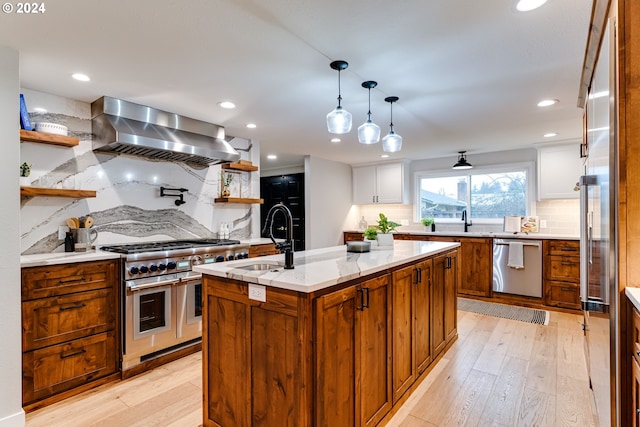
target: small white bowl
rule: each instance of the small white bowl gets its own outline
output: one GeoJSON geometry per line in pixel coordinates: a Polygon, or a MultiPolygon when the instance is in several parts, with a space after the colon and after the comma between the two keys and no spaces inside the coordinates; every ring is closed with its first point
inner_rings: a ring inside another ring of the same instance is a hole
{"type": "Polygon", "coordinates": [[[35,124],[35,131],[42,132],[54,134],[66,136],[68,135],[68,128],[62,125],[53,123],[43,123],[39,122],[35,124]]]}

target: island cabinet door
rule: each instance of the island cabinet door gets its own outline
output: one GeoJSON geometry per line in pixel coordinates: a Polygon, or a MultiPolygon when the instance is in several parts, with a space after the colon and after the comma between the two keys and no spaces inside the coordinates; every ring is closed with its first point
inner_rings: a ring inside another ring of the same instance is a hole
{"type": "Polygon", "coordinates": [[[419,374],[425,370],[432,361],[430,337],[430,293],[432,260],[427,260],[393,272],[392,300],[393,370],[393,399],[394,403],[412,386],[419,374]]]}
{"type": "Polygon", "coordinates": [[[432,349],[433,357],[436,357],[445,347],[449,340],[453,339],[457,332],[457,286],[459,275],[457,261],[457,251],[453,251],[446,254],[435,257],[433,261],[432,286],[431,317],[432,349]]]}
{"type": "Polygon", "coordinates": [[[461,246],[459,251],[461,260],[460,273],[461,279],[458,284],[458,293],[477,296],[491,297],[492,291],[492,272],[493,246],[491,238],[458,238],[461,246]]]}
{"type": "Polygon", "coordinates": [[[304,305],[304,300],[287,291],[267,289],[266,303],[248,299],[247,284],[226,279],[217,280],[206,277],[205,282],[205,300],[204,311],[205,327],[203,337],[203,351],[204,426],[239,427],[262,427],[277,426],[288,427],[309,426],[311,421],[308,417],[311,407],[304,385],[308,381],[305,376],[302,349],[303,333],[298,309],[304,305]]]}
{"type": "Polygon", "coordinates": [[[316,362],[316,426],[376,426],[392,407],[391,383],[390,276],[386,275],[321,297],[316,300],[316,312],[315,333],[317,345],[316,362]]]}

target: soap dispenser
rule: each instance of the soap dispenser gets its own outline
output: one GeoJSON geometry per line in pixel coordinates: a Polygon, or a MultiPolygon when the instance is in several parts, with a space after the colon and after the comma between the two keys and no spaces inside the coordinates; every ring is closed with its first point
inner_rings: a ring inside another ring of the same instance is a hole
{"type": "Polygon", "coordinates": [[[75,244],[72,232],[68,231],[66,234],[64,242],[65,248],[65,252],[73,252],[75,248],[74,249],[75,244]]]}

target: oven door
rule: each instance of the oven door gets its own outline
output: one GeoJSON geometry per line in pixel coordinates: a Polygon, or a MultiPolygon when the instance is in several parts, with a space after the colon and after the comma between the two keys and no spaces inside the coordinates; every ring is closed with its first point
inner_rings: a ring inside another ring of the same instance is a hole
{"type": "Polygon", "coordinates": [[[124,361],[152,353],[173,346],[176,342],[175,285],[180,281],[175,277],[161,279],[157,278],[139,279],[126,282],[125,335],[124,361]]]}
{"type": "Polygon", "coordinates": [[[176,289],[177,293],[177,306],[178,310],[177,329],[177,336],[180,342],[191,340],[202,336],[202,278],[201,274],[190,272],[187,277],[183,277],[176,289]]]}

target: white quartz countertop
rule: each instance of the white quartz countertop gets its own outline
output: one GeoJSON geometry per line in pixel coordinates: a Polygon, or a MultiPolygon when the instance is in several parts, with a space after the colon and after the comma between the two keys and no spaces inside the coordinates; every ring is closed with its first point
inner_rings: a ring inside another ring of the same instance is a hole
{"type": "Polygon", "coordinates": [[[85,252],[61,252],[27,255],[23,255],[20,257],[21,267],[28,267],[52,265],[71,263],[113,259],[118,259],[121,255],[116,253],[97,250],[93,250],[85,252]]]}
{"type": "MultiPolygon", "coordinates": [[[[399,230],[395,233],[402,234],[451,237],[476,237],[499,238],[535,239],[560,240],[579,240],[579,236],[573,235],[543,234],[545,233],[516,233],[494,232],[473,232],[453,231],[435,231],[437,232],[410,230],[399,230]]],[[[354,233],[363,233],[363,230],[344,230],[345,232],[354,233]]]]}
{"type": "Polygon", "coordinates": [[[448,242],[395,241],[392,249],[378,249],[363,253],[351,253],[346,251],[346,245],[298,252],[294,253],[294,269],[287,270],[283,268],[284,262],[284,254],[227,262],[223,263],[194,266],[192,270],[208,275],[238,280],[261,285],[309,293],[393,267],[412,262],[419,259],[458,247],[460,243],[448,242]],[[257,264],[277,263],[280,265],[270,270],[262,271],[249,270],[241,267],[257,264]]]}
{"type": "Polygon", "coordinates": [[[626,295],[632,303],[637,310],[640,310],[640,288],[632,287],[625,287],[625,293],[626,295]]]}

